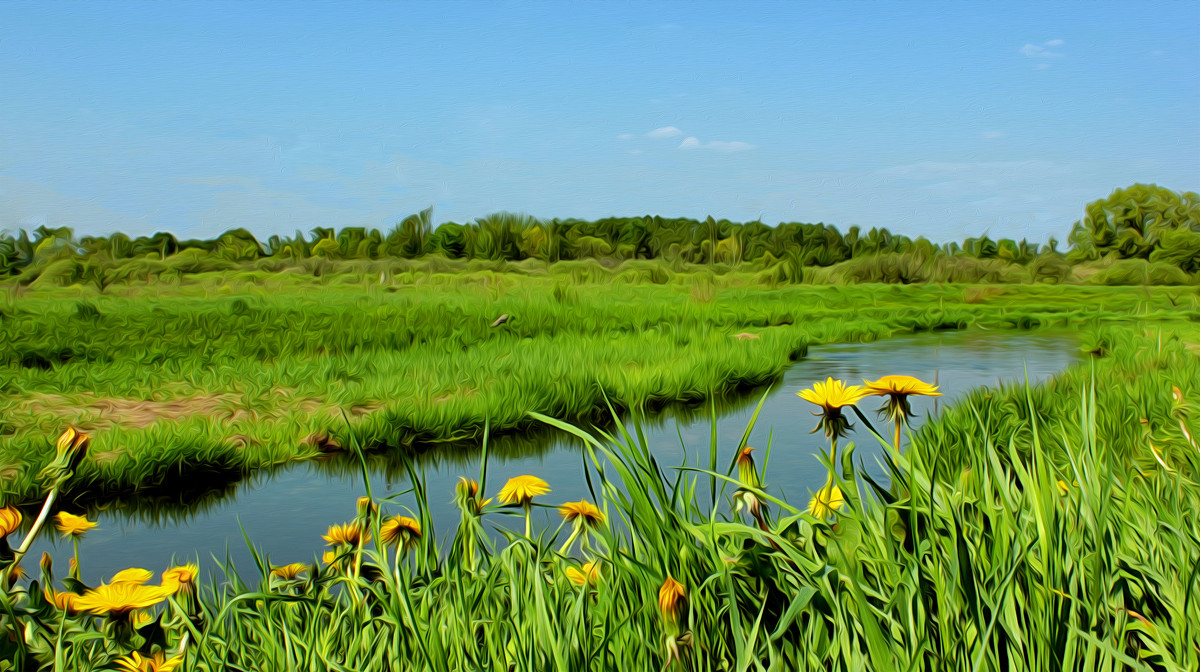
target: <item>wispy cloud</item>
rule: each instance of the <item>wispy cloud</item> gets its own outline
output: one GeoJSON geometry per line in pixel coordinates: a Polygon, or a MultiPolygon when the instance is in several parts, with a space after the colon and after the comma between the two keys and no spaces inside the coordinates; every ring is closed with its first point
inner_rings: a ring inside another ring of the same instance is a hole
{"type": "Polygon", "coordinates": [[[1027,58],[1044,59],[1056,58],[1064,56],[1061,52],[1052,50],[1064,45],[1065,41],[1061,39],[1052,39],[1039,44],[1027,43],[1017,51],[1027,58]]]}
{"type": "Polygon", "coordinates": [[[676,127],[672,126],[667,126],[655,129],[645,134],[645,137],[653,139],[666,139],[680,136],[684,133],[676,127]]]}
{"type": "Polygon", "coordinates": [[[617,135],[617,139],[624,140],[629,140],[633,139],[634,135],[627,133],[624,133],[617,135]]]}
{"type": "Polygon", "coordinates": [[[751,150],[756,148],[756,145],[739,141],[716,141],[702,142],[697,138],[693,136],[689,136],[682,141],[678,148],[683,150],[706,149],[723,152],[738,152],[751,150]]]}

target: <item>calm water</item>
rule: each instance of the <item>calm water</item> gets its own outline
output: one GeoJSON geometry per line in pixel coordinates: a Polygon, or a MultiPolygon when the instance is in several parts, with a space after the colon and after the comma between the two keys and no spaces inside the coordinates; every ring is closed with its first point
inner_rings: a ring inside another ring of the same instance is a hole
{"type": "MultiPolygon", "coordinates": [[[[84,579],[95,583],[131,565],[161,572],[174,559],[198,561],[205,572],[215,567],[212,558],[230,558],[247,578],[257,573],[243,537],[243,530],[274,565],[310,560],[324,549],[321,536],[331,523],[342,522],[354,516],[356,498],[365,493],[360,467],[346,459],[327,463],[307,463],[251,478],[186,507],[165,511],[156,507],[113,506],[93,514],[99,525],[82,539],[80,550],[84,579]]],[[[771,390],[750,439],[760,464],[770,439],[771,451],[766,479],[771,489],[796,504],[806,503],[811,491],[823,484],[826,472],[815,456],[824,445],[823,435],[810,433],[815,423],[811,406],[795,393],[828,376],[854,383],[888,374],[907,374],[939,383],[944,396],[938,399],[914,398],[915,426],[973,388],[1011,381],[1046,379],[1077,360],[1077,345],[1071,333],[1043,332],[1030,334],[969,331],[925,334],[869,343],[812,347],[807,357],[790,367],[771,390]]],[[[542,501],[556,503],[587,498],[578,439],[544,435],[499,442],[489,458],[486,493],[492,497],[509,476],[535,474],[547,481],[553,490],[542,501]]],[[[707,465],[711,423],[707,410],[666,412],[651,420],[645,429],[650,446],[663,468],[682,464],[707,465]]],[[[479,455],[460,450],[422,455],[419,468],[425,473],[435,529],[443,537],[452,535],[459,518],[452,502],[454,484],[460,476],[479,478],[479,455]]],[[[763,391],[718,408],[717,431],[721,468],[727,466],[763,391]]],[[[403,504],[408,481],[402,466],[377,460],[372,466],[371,483],[376,498],[395,496],[403,504]]],[[[864,430],[848,439],[857,443],[856,460],[878,475],[879,443],[864,430]]],[[[48,549],[63,569],[71,553],[70,543],[47,537],[34,544],[31,559],[48,549]]],[[[518,526],[518,519],[495,515],[495,524],[518,526]]],[[[384,511],[399,512],[401,504],[393,504],[384,511]]],[[[874,410],[873,397],[862,408],[874,410]]]]}

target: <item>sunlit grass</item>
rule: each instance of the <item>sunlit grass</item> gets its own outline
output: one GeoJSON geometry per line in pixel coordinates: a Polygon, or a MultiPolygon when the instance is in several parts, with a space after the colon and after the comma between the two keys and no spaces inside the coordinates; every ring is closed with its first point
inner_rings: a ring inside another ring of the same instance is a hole
{"type": "MultiPolygon", "coordinates": [[[[21,578],[4,596],[0,660],[85,671],[123,665],[130,660],[178,661],[181,670],[391,670],[399,660],[413,670],[653,670],[888,669],[961,670],[1130,669],[1192,670],[1200,666],[1200,583],[1199,452],[1194,401],[1200,398],[1200,358],[1190,351],[1191,325],[1165,322],[1148,328],[1108,327],[1090,338],[1113,353],[1075,367],[1044,386],[981,390],[894,446],[892,437],[878,437],[887,454],[886,482],[876,482],[855,466],[854,445],[825,457],[841,502],[816,511],[771,496],[771,464],[756,465],[744,445],[715,447],[732,460],[727,471],[710,469],[716,455],[673,468],[657,463],[640,433],[585,431],[541,414],[532,417],[579,437],[592,492],[561,492],[533,478],[506,484],[488,481],[484,449],[478,481],[464,479],[454,495],[463,519],[443,544],[425,503],[451,493],[426,493],[419,470],[413,467],[410,492],[375,500],[368,486],[355,519],[326,535],[333,549],[323,562],[255,556],[262,579],[249,584],[228,564],[187,593],[176,569],[164,573],[161,588],[129,573],[111,580],[144,588],[121,618],[80,613],[60,594],[99,590],[54,575],[45,563],[35,584],[21,578]],[[563,525],[495,538],[487,533],[511,507],[561,506],[563,525]]],[[[763,453],[790,449],[782,440],[763,453]]]]}

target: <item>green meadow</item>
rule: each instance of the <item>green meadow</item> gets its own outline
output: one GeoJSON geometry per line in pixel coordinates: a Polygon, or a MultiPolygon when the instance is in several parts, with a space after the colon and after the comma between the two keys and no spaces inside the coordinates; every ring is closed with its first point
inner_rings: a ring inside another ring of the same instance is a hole
{"type": "Polygon", "coordinates": [[[347,448],[354,439],[368,451],[406,450],[415,454],[448,445],[477,445],[487,427],[494,436],[530,431],[530,411],[578,422],[604,418],[607,402],[621,411],[704,400],[770,383],[811,344],[879,340],[896,334],[943,329],[1029,329],[1044,326],[1097,327],[1200,315],[1199,296],[1189,288],[921,285],[764,287],[745,274],[714,275],[706,270],[674,275],[665,284],[621,282],[622,272],[573,282],[574,269],[551,268],[538,273],[411,273],[401,278],[349,272],[319,279],[294,275],[201,274],[177,285],[134,285],[104,294],[83,286],[9,293],[0,321],[4,377],[0,384],[0,465],[5,496],[17,502],[37,494],[36,474],[47,460],[47,442],[69,423],[92,436],[91,456],[72,483],[93,495],[178,487],[179,479],[225,479],[347,448]]]}
{"type": "MultiPolygon", "coordinates": [[[[1053,292],[1015,290],[1028,312],[1015,313],[1000,300],[964,301],[965,288],[746,291],[724,287],[702,302],[683,286],[633,294],[665,318],[701,313],[734,329],[750,329],[757,310],[780,317],[799,302],[822,317],[792,324],[793,335],[737,341],[724,332],[705,342],[725,355],[682,346],[661,351],[708,367],[713,358],[755,363],[771,356],[727,354],[744,345],[768,345],[781,362],[811,339],[870,338],[962,320],[967,328],[1013,328],[1064,322],[1080,326],[1090,358],[1045,385],[982,389],[894,447],[887,422],[857,412],[847,417],[875,428],[889,455],[884,483],[856,470],[853,444],[824,455],[836,497],[810,503],[777,500],[766,491],[773,479],[769,457],[706,469],[658,464],[637,432],[611,435],[531,411],[526,419],[575,433],[585,441],[595,512],[497,541],[486,532],[491,520],[563,502],[532,490],[523,497],[486,479],[487,443],[480,448],[480,479],[462,482],[454,498],[462,519],[454,530],[433,530],[426,502],[451,494],[426,492],[418,470],[412,471],[413,510],[364,489],[357,518],[329,530],[329,550],[320,562],[257,567],[264,578],[248,582],[228,565],[206,576],[186,566],[165,571],[157,583],[131,573],[99,588],[82,585],[70,571],[47,564],[5,595],[3,623],[23,633],[0,644],[17,669],[123,669],[390,670],[398,659],[419,670],[542,670],[683,669],[693,670],[892,669],[953,670],[1191,670],[1200,665],[1200,526],[1198,522],[1200,331],[1191,297],[1156,290],[1053,292]]],[[[89,463],[109,448],[99,431],[85,458],[42,437],[51,465],[40,477],[52,496],[93,475],[89,463]]],[[[443,306],[504,307],[515,317],[538,303],[514,288],[507,295],[443,298],[443,306]]],[[[580,286],[578,303],[620,325],[618,304],[580,286]]],[[[506,353],[534,335],[503,335],[486,326],[469,331],[506,353]]],[[[346,449],[365,462],[366,414],[345,435],[346,449]]],[[[62,329],[81,318],[64,305],[61,314],[46,310],[44,323],[62,329]]],[[[586,339],[563,313],[560,339],[586,339]]],[[[205,310],[226,310],[231,299],[216,299],[205,310]]],[[[559,309],[543,300],[547,326],[559,309]]],[[[283,305],[312,298],[277,297],[283,305]]]]}

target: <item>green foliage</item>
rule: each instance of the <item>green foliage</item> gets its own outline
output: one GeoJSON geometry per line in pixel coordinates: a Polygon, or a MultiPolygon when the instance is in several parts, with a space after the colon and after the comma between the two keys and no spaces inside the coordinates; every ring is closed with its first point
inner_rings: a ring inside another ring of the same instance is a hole
{"type": "Polygon", "coordinates": [[[1136,184],[1116,190],[1106,199],[1095,201],[1086,206],[1084,219],[1076,224],[1069,239],[1074,246],[1073,257],[1083,259],[1096,259],[1107,256],[1123,259],[1149,259],[1157,255],[1159,260],[1185,261],[1188,265],[1184,271],[1194,272],[1195,254],[1191,251],[1199,249],[1195,236],[1200,236],[1200,196],[1193,192],[1178,193],[1152,184],[1136,184]]]}

